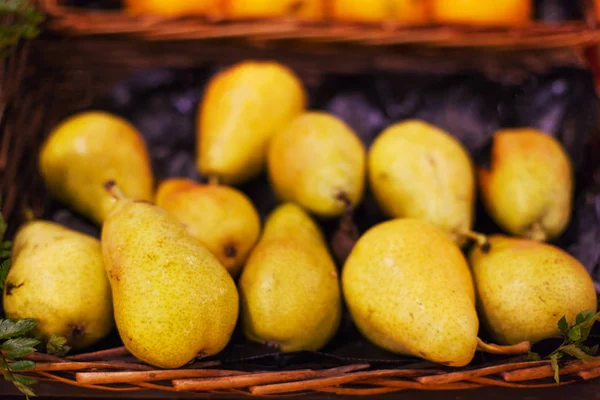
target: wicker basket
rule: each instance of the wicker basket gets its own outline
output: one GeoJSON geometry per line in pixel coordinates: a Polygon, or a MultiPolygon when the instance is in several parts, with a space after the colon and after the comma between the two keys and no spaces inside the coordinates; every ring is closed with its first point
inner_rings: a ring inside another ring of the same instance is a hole
{"type": "MultiPolygon", "coordinates": [[[[21,221],[23,204],[28,204],[38,216],[43,213],[48,197],[37,174],[35,161],[39,144],[52,126],[67,115],[90,106],[96,96],[135,70],[150,66],[190,67],[210,59],[228,63],[249,57],[279,59],[293,66],[309,85],[320,80],[325,71],[355,72],[376,69],[425,69],[448,72],[454,70],[477,69],[504,79],[516,79],[525,74],[555,65],[582,64],[581,48],[548,49],[509,53],[479,50],[475,59],[471,50],[434,51],[419,49],[383,55],[366,47],[358,53],[331,48],[275,45],[258,50],[236,45],[206,40],[201,51],[183,52],[191,43],[179,41],[152,42],[133,40],[132,35],[148,39],[169,37],[169,23],[142,27],[141,20],[135,20],[131,30],[126,32],[123,23],[131,17],[73,11],[49,0],[42,4],[50,14],[49,26],[59,37],[45,37],[20,47],[0,67],[0,128],[2,135],[0,153],[0,190],[4,198],[3,210],[13,231],[21,221]],[[110,18],[120,22],[121,30],[110,37],[96,34],[107,33],[110,18]],[[73,35],[66,41],[62,34],[73,35]],[[97,17],[98,24],[88,24],[97,17]]],[[[537,389],[558,386],[552,381],[553,371],[548,361],[527,361],[517,358],[471,368],[451,369],[425,362],[383,368],[360,361],[336,360],[302,369],[266,370],[241,365],[237,368],[215,361],[197,362],[177,370],[158,370],[135,359],[122,347],[61,358],[42,354],[28,356],[38,364],[29,374],[41,380],[37,393],[44,395],[92,395],[89,390],[119,392],[121,397],[129,397],[129,392],[148,391],[147,396],[158,396],[155,391],[180,396],[187,392],[226,397],[309,394],[313,397],[327,398],[333,395],[379,395],[412,389],[422,391],[447,391],[480,388],[504,388],[537,389]],[[77,387],[73,393],[68,389],[69,385],[77,387]]],[[[572,361],[563,365],[561,386],[600,377],[600,357],[590,362],[572,361]]],[[[529,398],[538,394],[546,398],[569,395],[590,397],[600,386],[593,384],[576,384],[566,391],[560,389],[523,394],[529,398]]],[[[561,45],[600,40],[597,32],[588,25],[574,24],[568,29],[591,35],[584,40],[564,40],[561,45]]],[[[382,45],[385,33],[377,40],[367,40],[357,31],[346,30],[340,37],[356,34],[353,41],[382,45]]],[[[179,39],[210,36],[196,19],[189,24],[199,35],[173,36],[179,39]]],[[[516,37],[526,38],[526,31],[521,31],[508,41],[505,33],[495,32],[495,44],[513,42],[516,37]]],[[[411,41],[399,31],[388,37],[393,43],[411,41]]],[[[240,30],[235,35],[250,37],[256,32],[240,30]]],[[[212,35],[220,36],[222,27],[218,26],[212,35]]],[[[263,40],[274,33],[258,33],[263,40]]],[[[459,43],[451,38],[443,46],[459,43]]],[[[472,398],[483,396],[478,390],[472,398]]],[[[6,393],[6,383],[0,391],[6,393]]],[[[279,32],[278,40],[286,35],[279,32]]]]}
{"type": "Polygon", "coordinates": [[[49,26],[52,30],[71,35],[120,35],[151,40],[240,39],[246,41],[263,43],[274,42],[299,42],[338,46],[344,44],[375,47],[405,45],[418,45],[422,47],[478,47],[512,49],[551,48],[590,44],[598,41],[600,33],[596,28],[596,12],[594,0],[585,0],[584,20],[579,21],[566,21],[559,24],[551,24],[535,21],[520,27],[451,26],[426,25],[422,26],[398,25],[389,22],[375,23],[353,23],[333,22],[326,17],[321,21],[305,21],[287,18],[278,18],[235,20],[222,18],[217,19],[199,16],[178,17],[170,16],[131,16],[119,10],[94,11],[66,6],[66,0],[41,0],[42,9],[51,17],[49,26]]]}

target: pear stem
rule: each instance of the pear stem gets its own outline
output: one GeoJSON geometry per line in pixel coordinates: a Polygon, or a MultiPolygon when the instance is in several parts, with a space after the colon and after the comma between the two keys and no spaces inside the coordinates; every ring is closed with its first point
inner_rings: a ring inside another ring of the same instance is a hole
{"type": "Polygon", "coordinates": [[[528,352],[531,348],[531,344],[527,341],[523,342],[513,345],[503,345],[491,344],[483,342],[480,338],[477,338],[477,350],[491,354],[499,354],[503,355],[512,354],[523,354],[528,352]]]}
{"type": "Polygon", "coordinates": [[[359,231],[353,220],[354,208],[351,202],[343,191],[341,192],[335,197],[340,201],[344,203],[344,214],[340,219],[339,226],[333,237],[332,244],[334,254],[337,260],[342,264],[344,263],[359,238],[359,231]]]}
{"type": "Polygon", "coordinates": [[[526,233],[526,235],[529,239],[542,242],[547,240],[548,239],[547,235],[539,221],[538,221],[534,223],[533,223],[530,228],[526,233]]]}
{"type": "Polygon", "coordinates": [[[110,180],[110,181],[105,182],[104,186],[105,188],[109,193],[109,194],[117,200],[121,200],[125,198],[125,196],[121,189],[118,186],[114,180],[110,180]]]}
{"type": "Polygon", "coordinates": [[[30,207],[26,206],[25,207],[23,212],[26,223],[27,222],[30,222],[37,218],[35,216],[35,215],[33,211],[30,207]]]}
{"type": "Polygon", "coordinates": [[[472,231],[468,230],[464,231],[459,232],[459,234],[463,236],[476,242],[483,252],[486,253],[490,251],[491,246],[488,239],[486,235],[472,231]]]}
{"type": "Polygon", "coordinates": [[[209,185],[219,185],[221,180],[219,176],[215,175],[212,175],[208,176],[208,181],[209,185]]]}

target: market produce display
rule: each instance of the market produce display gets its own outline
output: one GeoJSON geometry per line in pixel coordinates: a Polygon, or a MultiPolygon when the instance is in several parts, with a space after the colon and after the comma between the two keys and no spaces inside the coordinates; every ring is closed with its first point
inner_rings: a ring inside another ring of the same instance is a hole
{"type": "MultiPolygon", "coordinates": [[[[247,61],[226,68],[211,76],[197,106],[196,151],[192,164],[202,178],[190,179],[185,173],[162,175],[155,186],[147,140],[128,121],[106,112],[87,112],[71,117],[51,132],[40,154],[39,169],[49,189],[61,203],[84,216],[101,230],[101,240],[37,219],[21,227],[15,241],[12,267],[4,288],[4,308],[8,317],[41,319],[37,329],[45,338],[60,334],[76,350],[91,345],[111,332],[113,311],[120,340],[135,357],[160,368],[179,368],[192,360],[217,355],[230,343],[237,327],[247,340],[281,352],[318,351],[329,346],[349,318],[365,338],[386,352],[421,358],[447,366],[465,366],[472,362],[477,350],[499,354],[526,353],[532,344],[557,335],[574,324],[597,311],[597,298],[593,280],[580,262],[548,241],[561,235],[570,219],[575,173],[563,145],[549,134],[529,128],[493,131],[489,165],[474,162],[476,148],[469,148],[451,132],[420,119],[384,117],[370,122],[381,131],[371,136],[372,126],[357,130],[341,116],[309,108],[308,93],[298,76],[288,67],[272,62],[247,61]],[[474,233],[477,185],[490,215],[507,234],[487,237],[488,230],[474,233]],[[349,226],[359,237],[345,242],[348,251],[337,266],[333,259],[336,245],[326,240],[349,226]],[[63,277],[66,256],[75,274],[37,291],[35,283],[51,274],[63,277]],[[362,220],[374,207],[387,216],[362,220]],[[38,312],[49,307],[49,299],[55,300],[52,314],[38,312]]],[[[594,351],[578,341],[574,346],[586,354],[594,351]]]]}

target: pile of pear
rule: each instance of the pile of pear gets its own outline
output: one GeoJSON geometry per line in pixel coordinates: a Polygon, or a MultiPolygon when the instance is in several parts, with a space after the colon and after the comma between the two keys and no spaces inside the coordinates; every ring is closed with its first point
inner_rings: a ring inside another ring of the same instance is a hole
{"type": "Polygon", "coordinates": [[[546,242],[560,236],[569,221],[573,191],[571,163],[560,143],[546,133],[530,129],[501,130],[494,135],[489,166],[476,168],[464,146],[449,133],[419,120],[402,121],[386,128],[368,150],[349,126],[334,115],[307,109],[306,91],[299,77],[288,67],[269,61],[248,61],[231,66],[211,78],[197,112],[197,167],[208,183],[175,176],[155,184],[148,150],[140,132],[123,118],[100,111],[83,112],[67,119],[51,132],[39,154],[39,169],[49,191],[63,203],[102,227],[100,240],[45,220],[30,220],[16,234],[3,297],[4,311],[9,318],[33,318],[39,321],[34,335],[46,339],[55,333],[65,337],[76,350],[92,346],[116,328],[124,345],[137,358],[160,368],[178,368],[198,358],[216,355],[227,346],[237,326],[246,339],[285,351],[322,350],[338,332],[344,302],[357,329],[373,344],[394,353],[417,357],[450,366],[469,365],[477,350],[504,354],[527,351],[531,344],[559,334],[557,322],[564,315],[570,324],[581,311],[597,311],[595,285],[582,265],[566,252],[546,242]],[[341,266],[336,265],[317,220],[338,218],[348,223],[368,186],[388,221],[373,226],[360,237],[341,266]],[[251,199],[233,186],[250,180],[265,171],[280,202],[263,223],[251,199]],[[487,212],[508,235],[489,236],[473,231],[477,187],[487,212]],[[479,337],[481,324],[497,344],[484,343],[479,337]]]}

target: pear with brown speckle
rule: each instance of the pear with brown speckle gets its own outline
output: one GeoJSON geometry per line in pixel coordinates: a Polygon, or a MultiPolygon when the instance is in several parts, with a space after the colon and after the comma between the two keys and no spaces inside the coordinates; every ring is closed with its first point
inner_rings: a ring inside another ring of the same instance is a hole
{"type": "Polygon", "coordinates": [[[114,186],[108,185],[118,201],[107,216],[102,229],[102,251],[112,290],[116,324],[123,343],[134,356],[150,364],[164,368],[179,368],[196,357],[214,355],[226,346],[234,329],[238,314],[238,294],[231,276],[212,253],[196,239],[189,235],[182,224],[162,208],[148,203],[123,198],[114,186]]]}
{"type": "Polygon", "coordinates": [[[297,205],[289,203],[280,206],[270,215],[266,222],[263,235],[244,268],[239,283],[241,302],[241,320],[244,333],[249,340],[275,345],[282,351],[319,350],[332,338],[339,326],[341,317],[341,297],[337,271],[322,234],[310,216],[297,205]]]}
{"type": "Polygon", "coordinates": [[[512,344],[524,341],[536,342],[559,334],[557,323],[564,315],[569,325],[573,324],[578,313],[585,311],[596,311],[597,303],[596,293],[593,282],[586,270],[576,259],[555,246],[530,240],[494,235],[489,238],[490,251],[486,253],[477,247],[471,251],[470,259],[478,297],[479,312],[483,323],[496,341],[502,344],[512,344]]]}
{"type": "Polygon", "coordinates": [[[471,361],[478,346],[477,334],[479,325],[475,307],[474,290],[471,274],[464,256],[445,231],[428,222],[415,219],[396,219],[375,226],[365,233],[356,244],[345,264],[342,275],[342,284],[344,296],[353,321],[364,336],[375,344],[391,352],[415,356],[450,366],[465,366],[471,361]]]}

